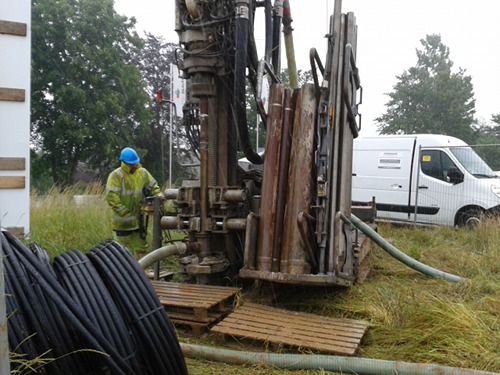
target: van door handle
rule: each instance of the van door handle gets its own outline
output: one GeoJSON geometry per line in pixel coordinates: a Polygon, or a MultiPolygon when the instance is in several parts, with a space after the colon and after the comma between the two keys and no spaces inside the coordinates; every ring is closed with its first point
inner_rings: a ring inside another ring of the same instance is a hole
{"type": "Polygon", "coordinates": [[[422,185],[417,187],[420,189],[428,189],[429,187],[425,185],[422,185]]]}

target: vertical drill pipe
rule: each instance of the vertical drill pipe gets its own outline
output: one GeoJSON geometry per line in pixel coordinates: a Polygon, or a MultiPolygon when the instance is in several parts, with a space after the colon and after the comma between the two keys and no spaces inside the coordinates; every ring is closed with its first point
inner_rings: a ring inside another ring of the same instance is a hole
{"type": "Polygon", "coordinates": [[[180,4],[180,0],[175,0],[175,24],[174,28],[176,32],[180,33],[182,30],[182,18],[180,4]]]}
{"type": "Polygon", "coordinates": [[[258,231],[258,217],[255,213],[251,212],[247,215],[246,234],[246,239],[244,247],[244,266],[252,270],[256,270],[256,254],[258,231]]]}
{"type": "Polygon", "coordinates": [[[296,95],[298,90],[292,91],[291,89],[287,89],[284,96],[283,125],[279,166],[278,189],[276,215],[275,234],[273,247],[272,264],[272,271],[275,272],[279,271],[281,254],[288,249],[282,248],[282,241],[284,221],[286,199],[288,188],[288,168],[290,161],[290,149],[292,140],[294,111],[296,95]]]}
{"type": "Polygon", "coordinates": [[[280,53],[281,55],[280,46],[280,42],[281,22],[283,15],[283,0],[275,0],[274,4],[273,27],[273,42],[272,63],[275,75],[279,76],[281,68],[280,63],[280,53]]]}
{"type": "Polygon", "coordinates": [[[273,247],[275,234],[276,214],[278,194],[278,184],[280,160],[280,149],[282,126],[281,122],[283,113],[283,103],[284,89],[282,85],[278,84],[271,85],[270,104],[266,136],[266,159],[264,164],[261,199],[261,206],[262,208],[259,223],[259,238],[257,266],[260,271],[271,271],[272,256],[274,253],[273,247]]]}
{"type": "MultiPolygon", "coordinates": [[[[300,233],[297,227],[297,219],[300,212],[309,213],[312,196],[312,185],[314,158],[314,143],[317,102],[313,84],[305,84],[300,90],[294,122],[294,126],[289,173],[289,193],[287,197],[287,203],[285,217],[285,224],[283,236],[283,247],[289,247],[288,262],[288,274],[306,274],[311,272],[311,266],[306,259],[306,250],[300,233]]],[[[309,229],[305,236],[313,238],[309,229]]]]}
{"type": "Polygon", "coordinates": [[[200,232],[197,236],[200,243],[200,256],[205,256],[209,255],[210,251],[208,242],[206,229],[207,227],[206,223],[208,219],[208,182],[209,176],[208,155],[208,142],[209,132],[208,128],[209,124],[209,98],[206,96],[201,96],[200,99],[200,176],[200,206],[201,228],[200,232]]]}
{"type": "Polygon", "coordinates": [[[292,89],[298,88],[298,76],[295,57],[293,37],[292,20],[290,4],[290,0],[284,0],[283,3],[283,20],[282,20],[284,28],[283,30],[284,38],[285,48],[287,59],[288,72],[290,81],[290,85],[292,89]]]}
{"type": "MultiPolygon", "coordinates": [[[[154,205],[153,220],[153,241],[152,243],[153,249],[157,249],[161,247],[162,240],[161,235],[161,211],[160,209],[161,199],[159,196],[155,196],[153,201],[154,205]]],[[[160,262],[156,262],[154,269],[154,279],[157,280],[159,279],[160,269],[160,262]]]]}
{"type": "MultiPolygon", "coordinates": [[[[342,92],[340,105],[342,106],[341,115],[341,126],[339,130],[341,134],[340,145],[338,183],[338,189],[339,193],[337,210],[347,217],[351,216],[351,195],[353,139],[354,135],[351,126],[351,122],[347,114],[347,108],[345,104],[346,98],[349,103],[356,101],[356,84],[353,82],[348,82],[351,76],[347,70],[351,70],[351,56],[349,52],[354,53],[354,51],[347,48],[348,44],[344,50],[342,80],[338,84],[343,88],[346,84],[349,88],[348,92],[342,92]],[[348,97],[343,97],[348,94],[348,97]]],[[[346,235],[343,231],[339,231],[338,238],[339,254],[346,254],[342,257],[342,264],[337,265],[337,272],[343,272],[342,267],[352,270],[352,264],[347,264],[352,258],[349,253],[350,245],[348,242],[352,241],[350,234],[346,235]]],[[[355,19],[353,13],[348,13],[345,18],[345,39],[346,43],[356,42],[356,35],[355,19]]]]}
{"type": "Polygon", "coordinates": [[[331,151],[328,160],[329,165],[327,177],[327,181],[329,188],[330,203],[328,207],[329,211],[328,215],[330,219],[328,223],[329,227],[326,232],[329,233],[328,244],[328,262],[327,273],[334,273],[339,255],[337,232],[334,230],[340,226],[335,222],[339,220],[335,215],[338,210],[338,166],[340,154],[339,153],[339,139],[340,135],[339,128],[341,108],[341,100],[340,96],[341,90],[341,85],[343,53],[343,16],[341,13],[341,0],[335,0],[334,13],[332,19],[332,30],[335,38],[333,55],[331,61],[331,74],[330,97],[330,102],[333,107],[331,112],[331,118],[332,124],[329,130],[328,137],[329,146],[331,151]]]}
{"type": "Polygon", "coordinates": [[[218,182],[218,175],[219,161],[218,154],[220,145],[219,144],[219,128],[216,113],[217,115],[217,101],[215,97],[209,97],[208,100],[208,110],[210,114],[208,118],[208,155],[209,159],[208,166],[208,186],[217,186],[218,182]]]}

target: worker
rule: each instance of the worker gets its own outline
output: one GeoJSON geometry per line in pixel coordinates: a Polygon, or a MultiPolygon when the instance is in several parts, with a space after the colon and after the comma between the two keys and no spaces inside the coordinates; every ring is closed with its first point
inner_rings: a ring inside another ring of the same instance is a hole
{"type": "Polygon", "coordinates": [[[148,246],[146,238],[146,230],[141,223],[141,208],[146,200],[146,196],[163,196],[157,182],[149,172],[141,166],[139,157],[136,151],[130,147],[126,147],[121,152],[120,156],[121,166],[110,173],[107,180],[106,189],[106,200],[112,210],[112,228],[114,232],[114,239],[132,252],[138,260],[148,252],[148,246]]]}

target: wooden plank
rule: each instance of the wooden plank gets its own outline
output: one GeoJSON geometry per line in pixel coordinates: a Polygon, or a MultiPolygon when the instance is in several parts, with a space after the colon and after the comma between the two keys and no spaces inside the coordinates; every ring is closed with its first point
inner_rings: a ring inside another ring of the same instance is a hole
{"type": "Polygon", "coordinates": [[[6,227],[5,229],[16,237],[21,240],[25,239],[25,228],[23,227],[6,227]]]}
{"type": "Polygon", "coordinates": [[[0,157],[0,170],[25,170],[26,166],[25,168],[26,163],[25,158],[5,157],[0,157]]]}
{"type": "Polygon", "coordinates": [[[171,306],[201,308],[209,308],[216,307],[225,301],[235,296],[241,289],[237,288],[220,287],[216,286],[176,283],[156,281],[151,281],[151,282],[162,304],[171,306]]]}
{"type": "Polygon", "coordinates": [[[0,34],[6,34],[18,36],[26,36],[27,34],[27,24],[25,23],[16,22],[10,21],[0,20],[0,34]]]}
{"type": "Polygon", "coordinates": [[[178,314],[189,320],[207,323],[211,323],[221,318],[229,312],[229,308],[227,306],[241,289],[225,287],[205,285],[199,285],[182,283],[164,282],[151,279],[151,283],[156,292],[161,304],[165,307],[167,314],[178,314]]]}
{"type": "Polygon", "coordinates": [[[212,332],[219,335],[228,335],[245,339],[251,339],[277,345],[284,345],[322,351],[335,354],[354,355],[368,327],[367,322],[350,319],[340,319],[279,309],[252,303],[246,303],[212,328],[212,332]]]}
{"type": "Polygon", "coordinates": [[[23,176],[0,176],[0,189],[24,189],[26,185],[25,182],[25,177],[23,176]]]}
{"type": "Polygon", "coordinates": [[[0,87],[0,101],[5,101],[24,102],[25,100],[25,91],[26,90],[22,89],[4,88],[0,87]]]}
{"type": "Polygon", "coordinates": [[[172,322],[177,328],[182,327],[190,327],[193,335],[195,337],[200,337],[208,330],[208,326],[204,324],[199,323],[187,320],[177,319],[171,319],[172,322]]]}
{"type": "Polygon", "coordinates": [[[287,321],[286,325],[281,322],[276,322],[269,318],[260,317],[260,321],[249,319],[238,313],[238,318],[230,316],[225,319],[224,325],[237,327],[241,324],[244,323],[247,328],[255,332],[261,331],[268,334],[271,329],[277,334],[282,335],[295,334],[298,336],[302,336],[304,331],[307,331],[306,336],[309,336],[312,341],[334,338],[343,342],[358,342],[361,337],[363,336],[364,332],[351,332],[346,328],[339,330],[338,327],[334,327],[326,322],[323,328],[310,326],[308,322],[303,321],[299,324],[291,324],[287,321]],[[305,328],[304,324],[308,324],[305,328]]]}
{"type": "Polygon", "coordinates": [[[186,326],[190,327],[195,337],[199,337],[203,333],[214,323],[221,320],[230,310],[224,305],[229,303],[242,288],[234,288],[214,286],[167,282],[156,280],[151,280],[152,285],[169,318],[175,325],[186,326]]]}

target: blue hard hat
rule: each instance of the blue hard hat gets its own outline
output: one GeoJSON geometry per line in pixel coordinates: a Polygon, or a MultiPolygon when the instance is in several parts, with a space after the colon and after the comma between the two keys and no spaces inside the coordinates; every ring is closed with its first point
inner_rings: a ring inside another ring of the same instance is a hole
{"type": "Polygon", "coordinates": [[[137,153],[134,149],[127,147],[121,151],[120,158],[120,160],[126,163],[134,165],[140,162],[140,159],[137,153]]]}

